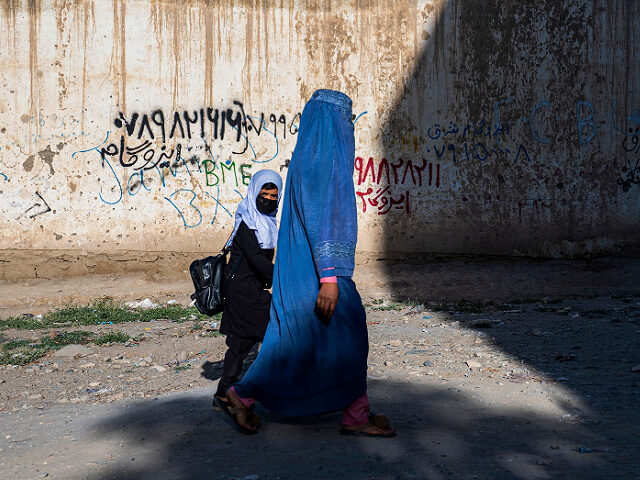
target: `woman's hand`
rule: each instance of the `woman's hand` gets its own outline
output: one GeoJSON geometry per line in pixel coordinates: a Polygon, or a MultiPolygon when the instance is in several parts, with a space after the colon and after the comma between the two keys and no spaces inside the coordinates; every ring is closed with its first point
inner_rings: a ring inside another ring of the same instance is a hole
{"type": "Polygon", "coordinates": [[[339,288],[337,283],[322,283],[319,292],[316,305],[316,312],[328,323],[333,314],[337,304],[339,296],[339,288]]]}

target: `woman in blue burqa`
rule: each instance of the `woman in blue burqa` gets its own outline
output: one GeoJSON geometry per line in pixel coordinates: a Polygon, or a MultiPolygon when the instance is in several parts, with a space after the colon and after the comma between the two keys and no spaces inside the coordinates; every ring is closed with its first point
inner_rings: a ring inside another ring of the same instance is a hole
{"type": "Polygon", "coordinates": [[[339,410],[343,411],[341,433],[375,436],[393,436],[395,432],[384,415],[370,415],[366,384],[368,345],[366,314],[352,278],[357,237],[356,201],[353,180],[354,156],[354,128],[351,117],[351,101],[346,94],[330,90],[317,90],[305,106],[301,119],[297,141],[287,175],[273,280],[273,292],[269,323],[259,355],[241,381],[228,390],[229,410],[240,430],[246,433],[256,433],[261,419],[251,410],[255,401],[284,416],[314,415],[339,410]]]}

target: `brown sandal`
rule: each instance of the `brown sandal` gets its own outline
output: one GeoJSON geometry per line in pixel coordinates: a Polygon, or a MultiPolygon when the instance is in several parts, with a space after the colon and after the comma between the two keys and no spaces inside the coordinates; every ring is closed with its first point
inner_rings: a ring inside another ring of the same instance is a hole
{"type": "Polygon", "coordinates": [[[253,412],[242,403],[236,393],[228,390],[227,395],[228,408],[222,410],[232,418],[237,429],[240,432],[248,435],[257,433],[261,422],[259,415],[253,412]],[[239,423],[238,416],[242,414],[246,416],[245,420],[247,425],[252,428],[248,428],[239,423]]]}
{"type": "Polygon", "coordinates": [[[378,415],[370,414],[368,422],[360,425],[347,427],[343,425],[339,433],[342,435],[349,435],[370,437],[389,438],[396,436],[396,431],[391,428],[389,419],[384,415],[378,415]],[[364,431],[371,428],[374,427],[384,431],[382,433],[369,433],[364,431]]]}

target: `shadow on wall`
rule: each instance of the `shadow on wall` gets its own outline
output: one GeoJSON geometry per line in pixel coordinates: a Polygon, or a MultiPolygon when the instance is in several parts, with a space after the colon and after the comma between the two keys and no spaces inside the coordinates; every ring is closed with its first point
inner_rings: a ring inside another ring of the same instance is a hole
{"type": "MultiPolygon", "coordinates": [[[[412,71],[399,85],[397,99],[382,129],[382,159],[373,159],[370,171],[365,157],[360,171],[374,188],[358,202],[365,205],[370,198],[368,215],[381,218],[387,226],[385,252],[418,252],[443,254],[524,255],[555,257],[640,253],[640,186],[628,178],[640,177],[636,151],[626,147],[638,145],[638,132],[630,136],[629,129],[640,127],[640,43],[640,3],[628,1],[584,0],[523,2],[494,0],[444,0],[428,2],[422,14],[425,42],[412,71]]],[[[366,183],[358,189],[366,191],[366,183]]]]}

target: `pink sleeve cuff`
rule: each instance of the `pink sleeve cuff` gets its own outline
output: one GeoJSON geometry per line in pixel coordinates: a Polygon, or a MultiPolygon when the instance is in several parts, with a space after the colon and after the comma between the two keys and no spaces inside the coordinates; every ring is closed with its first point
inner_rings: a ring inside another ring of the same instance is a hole
{"type": "Polygon", "coordinates": [[[324,277],[320,279],[320,283],[337,283],[337,278],[336,276],[332,276],[330,277],[324,277]]]}
{"type": "Polygon", "coordinates": [[[337,283],[337,278],[335,274],[335,267],[330,267],[324,269],[320,271],[320,282],[323,283],[337,283]]]}

